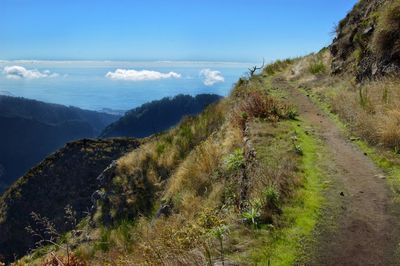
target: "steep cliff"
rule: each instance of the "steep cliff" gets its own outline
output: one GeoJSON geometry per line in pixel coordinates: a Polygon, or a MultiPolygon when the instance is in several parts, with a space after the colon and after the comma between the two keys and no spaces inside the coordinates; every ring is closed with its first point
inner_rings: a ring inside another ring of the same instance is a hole
{"type": "Polygon", "coordinates": [[[7,261],[25,254],[30,249],[35,247],[35,243],[38,239],[26,231],[26,227],[30,225],[35,228],[37,226],[31,218],[31,213],[34,212],[53,221],[58,231],[62,233],[71,228],[65,224],[64,209],[68,204],[75,212],[78,220],[88,212],[92,205],[91,196],[99,186],[97,178],[108,165],[114,160],[139,146],[139,141],[132,139],[121,139],[95,140],[86,139],[66,144],[65,147],[48,157],[16,182],[6,191],[0,199],[0,257],[7,261]]]}
{"type": "Polygon", "coordinates": [[[373,79],[389,75],[394,75],[400,72],[400,0],[360,0],[350,13],[341,21],[337,27],[337,35],[331,46],[331,52],[333,57],[332,68],[332,72],[336,74],[353,73],[358,81],[362,81],[368,79],[373,79]]]}

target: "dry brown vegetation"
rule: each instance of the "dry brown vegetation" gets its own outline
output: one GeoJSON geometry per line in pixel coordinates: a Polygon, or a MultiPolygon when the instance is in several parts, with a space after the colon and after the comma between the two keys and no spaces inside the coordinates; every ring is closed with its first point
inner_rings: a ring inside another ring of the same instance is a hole
{"type": "Polygon", "coordinates": [[[399,82],[397,79],[387,78],[388,79],[372,82],[354,87],[350,83],[348,88],[342,90],[336,94],[331,96],[331,100],[332,110],[338,114],[343,119],[348,122],[351,127],[365,140],[372,144],[386,147],[397,151],[400,147],[400,91],[399,82]]]}
{"type": "Polygon", "coordinates": [[[42,263],[41,266],[88,266],[89,264],[83,260],[75,256],[65,257],[56,256],[54,253],[50,258],[46,258],[42,263]]]}
{"type": "MultiPolygon", "coordinates": [[[[187,119],[174,129],[156,137],[119,160],[111,187],[106,190],[109,200],[109,204],[101,204],[96,216],[99,222],[106,212],[115,223],[111,228],[97,229],[93,234],[93,238],[97,239],[98,246],[81,244],[76,252],[82,257],[90,260],[96,264],[111,264],[116,262],[120,265],[203,265],[220,261],[224,254],[232,252],[239,245],[240,239],[226,236],[239,230],[247,230],[242,215],[259,208],[263,218],[257,215],[251,228],[257,223],[272,223],[274,215],[279,215],[278,201],[283,200],[289,195],[284,179],[293,175],[288,173],[296,170],[291,166],[284,170],[276,165],[266,172],[247,155],[247,142],[243,142],[246,126],[257,120],[267,124],[296,116],[291,106],[268,95],[257,80],[259,76],[254,77],[236,85],[231,97],[209,108],[199,116],[187,119]],[[168,206],[169,212],[158,217],[155,212],[161,206],[168,206]],[[249,182],[248,191],[243,193],[243,182],[249,182]]],[[[293,153],[290,143],[289,155],[293,153]]]]}
{"type": "MultiPolygon", "coordinates": [[[[327,74],[318,77],[314,77],[303,68],[301,72],[293,80],[300,84],[299,87],[305,89],[310,93],[317,96],[320,101],[325,104],[344,121],[351,128],[353,132],[364,140],[373,145],[384,147],[397,151],[400,149],[400,80],[396,77],[385,77],[378,80],[361,83],[357,83],[350,77],[343,76],[337,77],[331,76],[327,74]]],[[[324,51],[322,56],[325,56],[324,64],[328,66],[330,62],[329,52],[324,51]]],[[[288,73],[287,77],[292,77],[288,73]]],[[[306,58],[302,60],[310,60],[306,58]]],[[[301,60],[298,64],[302,64],[301,60]]]]}
{"type": "MultiPolygon", "coordinates": [[[[282,99],[278,99],[267,92],[263,79],[268,71],[281,71],[293,61],[276,62],[270,70],[239,81],[228,98],[208,108],[198,116],[185,118],[176,128],[147,140],[142,146],[119,159],[111,181],[102,191],[106,197],[99,202],[94,217],[96,227],[91,229],[90,242],[77,242],[73,253],[78,257],[95,265],[202,265],[234,261],[241,263],[248,262],[248,251],[259,245],[269,245],[265,242],[258,242],[257,234],[269,235],[270,229],[284,225],[278,220],[282,212],[282,207],[302,181],[297,168],[302,154],[297,151],[292,138],[293,129],[282,121],[297,117],[294,108],[282,99]],[[160,212],[164,208],[168,211],[160,212]]],[[[265,261],[265,255],[257,256],[257,261],[265,261]]],[[[274,240],[268,236],[268,243],[274,240]]]]}

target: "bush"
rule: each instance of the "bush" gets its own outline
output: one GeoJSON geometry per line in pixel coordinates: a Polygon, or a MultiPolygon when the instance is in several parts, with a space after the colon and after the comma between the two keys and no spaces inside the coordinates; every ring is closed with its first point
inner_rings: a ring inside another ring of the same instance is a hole
{"type": "Polygon", "coordinates": [[[242,216],[245,220],[245,221],[253,226],[253,229],[256,229],[258,225],[258,220],[260,217],[260,207],[258,206],[251,206],[247,211],[242,214],[242,216]]]}
{"type": "Polygon", "coordinates": [[[259,118],[274,122],[278,121],[281,118],[291,118],[296,117],[297,113],[291,106],[287,105],[272,97],[267,95],[260,91],[254,90],[256,91],[251,91],[244,95],[243,99],[234,112],[233,120],[237,124],[243,129],[244,129],[246,122],[250,119],[255,118],[259,118]]]}
{"type": "Polygon", "coordinates": [[[279,204],[280,194],[278,190],[275,186],[268,186],[264,191],[263,193],[266,201],[268,205],[276,207],[278,207],[279,204]]]}
{"type": "Polygon", "coordinates": [[[239,148],[238,148],[231,154],[227,156],[225,160],[225,164],[228,170],[231,171],[236,171],[243,167],[245,163],[245,161],[243,153],[243,149],[239,148]]]}
{"type": "Polygon", "coordinates": [[[326,68],[324,63],[323,62],[321,58],[313,59],[309,66],[309,72],[314,75],[322,74],[326,72],[326,68]]]}

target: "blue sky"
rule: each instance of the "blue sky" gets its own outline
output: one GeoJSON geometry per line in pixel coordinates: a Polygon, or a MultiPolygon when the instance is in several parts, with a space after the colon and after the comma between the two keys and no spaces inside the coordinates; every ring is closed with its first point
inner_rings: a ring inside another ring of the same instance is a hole
{"type": "Polygon", "coordinates": [[[120,0],[0,0],[0,59],[8,60],[23,59],[52,60],[193,60],[216,61],[238,61],[249,62],[260,61],[264,57],[267,61],[307,54],[330,44],[334,25],[345,16],[357,0],[185,0],[148,0],[144,1],[120,0]]]}

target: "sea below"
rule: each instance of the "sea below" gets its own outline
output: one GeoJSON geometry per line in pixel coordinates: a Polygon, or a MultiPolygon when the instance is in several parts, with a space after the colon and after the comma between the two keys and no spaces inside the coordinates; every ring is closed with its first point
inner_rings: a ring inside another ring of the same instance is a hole
{"type": "Polygon", "coordinates": [[[90,110],[114,112],[122,112],[133,108],[150,101],[182,94],[196,95],[203,93],[212,93],[224,96],[228,95],[234,84],[254,64],[250,63],[220,62],[176,62],[170,61],[148,62],[116,61],[36,61],[19,60],[15,61],[0,61],[0,94],[39,100],[46,102],[78,107],[90,110]]]}

